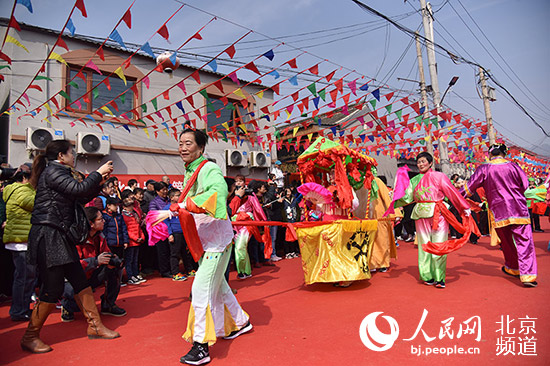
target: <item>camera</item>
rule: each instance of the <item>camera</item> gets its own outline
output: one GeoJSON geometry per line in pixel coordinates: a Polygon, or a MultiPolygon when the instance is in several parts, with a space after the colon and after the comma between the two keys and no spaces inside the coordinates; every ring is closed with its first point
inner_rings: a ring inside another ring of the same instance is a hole
{"type": "Polygon", "coordinates": [[[116,268],[122,268],[124,265],[124,260],[120,258],[115,254],[111,253],[108,265],[112,266],[116,268]]]}
{"type": "Polygon", "coordinates": [[[251,195],[255,192],[250,188],[246,187],[245,189],[245,193],[243,194],[247,195],[251,195]]]}
{"type": "Polygon", "coordinates": [[[0,168],[0,180],[7,180],[9,179],[14,175],[17,170],[16,168],[0,168]]]}

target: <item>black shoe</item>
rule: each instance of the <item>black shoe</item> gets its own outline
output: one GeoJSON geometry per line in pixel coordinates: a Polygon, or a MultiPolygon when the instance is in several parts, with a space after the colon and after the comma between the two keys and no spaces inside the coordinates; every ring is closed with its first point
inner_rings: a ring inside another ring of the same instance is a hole
{"type": "Polygon", "coordinates": [[[11,320],[15,322],[20,322],[18,321],[24,322],[28,322],[30,320],[30,316],[25,314],[26,315],[18,316],[11,316],[11,320]]]}
{"type": "Polygon", "coordinates": [[[535,229],[534,232],[540,233],[544,233],[544,230],[539,229],[535,229]]]}
{"type": "Polygon", "coordinates": [[[194,342],[192,347],[190,351],[184,356],[180,358],[180,362],[189,364],[194,365],[199,365],[209,363],[211,360],[208,349],[208,343],[202,343],[194,342]]]}
{"type": "Polygon", "coordinates": [[[233,339],[253,329],[253,327],[249,320],[241,329],[233,331],[228,336],[222,337],[227,340],[233,339]]]}
{"type": "Polygon", "coordinates": [[[70,312],[63,307],[62,306],[61,312],[61,316],[62,322],[70,322],[74,321],[74,313],[70,312]]]}
{"type": "Polygon", "coordinates": [[[535,281],[531,281],[533,282],[522,282],[524,287],[528,287],[532,288],[537,287],[538,283],[535,281]]]}
{"type": "Polygon", "coordinates": [[[123,309],[121,308],[116,305],[114,305],[110,307],[104,307],[102,304],[101,310],[101,314],[114,316],[119,317],[125,316],[128,313],[123,309]]]}
{"type": "Polygon", "coordinates": [[[424,284],[430,286],[435,284],[434,280],[432,279],[431,279],[427,281],[424,281],[424,284]]]}
{"type": "Polygon", "coordinates": [[[377,270],[377,271],[383,273],[388,271],[389,270],[388,267],[383,267],[378,269],[377,270]]]}
{"type": "Polygon", "coordinates": [[[435,287],[438,288],[445,288],[445,281],[438,281],[440,282],[436,282],[435,287]]]}

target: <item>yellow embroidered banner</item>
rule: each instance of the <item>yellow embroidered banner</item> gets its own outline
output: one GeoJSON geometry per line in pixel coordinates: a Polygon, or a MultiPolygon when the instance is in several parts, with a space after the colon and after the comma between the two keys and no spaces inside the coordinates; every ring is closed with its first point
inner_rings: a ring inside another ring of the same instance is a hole
{"type": "Polygon", "coordinates": [[[377,220],[337,220],[330,224],[296,229],[302,257],[302,266],[306,284],[361,280],[371,278],[369,263],[377,227],[377,220]]]}

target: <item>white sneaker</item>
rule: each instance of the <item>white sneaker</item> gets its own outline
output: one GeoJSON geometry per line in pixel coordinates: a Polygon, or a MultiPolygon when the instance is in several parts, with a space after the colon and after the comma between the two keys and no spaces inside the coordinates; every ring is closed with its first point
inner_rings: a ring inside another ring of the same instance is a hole
{"type": "Polygon", "coordinates": [[[277,256],[278,255],[272,255],[270,259],[271,261],[276,262],[282,260],[282,258],[277,256]]]}
{"type": "Polygon", "coordinates": [[[136,277],[139,281],[141,283],[148,281],[141,276],[142,275],[137,275],[136,277]]]}

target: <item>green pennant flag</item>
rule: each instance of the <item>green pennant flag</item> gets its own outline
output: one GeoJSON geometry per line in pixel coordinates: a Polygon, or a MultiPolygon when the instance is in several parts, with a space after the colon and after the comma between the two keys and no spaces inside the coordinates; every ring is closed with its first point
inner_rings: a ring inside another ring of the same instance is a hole
{"type": "Polygon", "coordinates": [[[430,120],[427,118],[423,120],[423,122],[427,127],[429,124],[430,120]]]}
{"type": "Polygon", "coordinates": [[[301,113],[301,117],[307,117],[308,114],[307,113],[303,113],[302,115],[301,113]]]}
{"type": "Polygon", "coordinates": [[[222,135],[222,139],[224,142],[228,142],[228,140],[227,136],[223,131],[219,131],[222,135]]]}
{"type": "Polygon", "coordinates": [[[144,113],[148,112],[147,111],[147,107],[145,103],[141,105],[142,111],[144,113]]]}
{"type": "Polygon", "coordinates": [[[138,120],[136,121],[142,123],[145,127],[146,125],[146,123],[141,119],[136,119],[138,120]]]}
{"type": "Polygon", "coordinates": [[[318,92],[319,95],[323,101],[326,101],[326,88],[324,88],[318,92]]]}
{"type": "Polygon", "coordinates": [[[292,143],[292,138],[289,138],[287,141],[289,144],[292,143]]]}
{"type": "Polygon", "coordinates": [[[98,88],[94,88],[92,92],[93,96],[93,99],[97,99],[99,96],[99,91],[96,89],[98,88]]]}
{"type": "Polygon", "coordinates": [[[388,114],[391,114],[392,108],[392,104],[388,104],[390,105],[385,106],[386,111],[387,109],[388,114]]]}
{"type": "Polygon", "coordinates": [[[59,94],[69,101],[70,103],[71,101],[71,100],[68,94],[64,91],[60,91],[59,94]]]}
{"type": "Polygon", "coordinates": [[[425,145],[426,141],[423,139],[422,139],[418,142],[422,145],[425,145]]]}
{"type": "Polygon", "coordinates": [[[210,101],[210,99],[207,104],[207,110],[211,111],[209,112],[213,112],[215,111],[215,107],[214,106],[210,101]]]}
{"type": "Polygon", "coordinates": [[[430,121],[437,129],[438,127],[437,117],[435,117],[431,119],[430,121]]]}
{"type": "MultiPolygon", "coordinates": [[[[10,65],[0,65],[0,70],[6,68],[10,69],[11,71],[11,69],[10,65]]],[[[38,79],[38,78],[39,77],[35,78],[38,79]]]]}
{"type": "Polygon", "coordinates": [[[346,155],[344,163],[346,165],[352,162],[353,160],[351,156],[350,155],[346,155]]]}
{"type": "Polygon", "coordinates": [[[158,111],[157,100],[156,98],[155,98],[151,100],[151,102],[153,105],[155,109],[155,111],[158,111]]]}
{"type": "Polygon", "coordinates": [[[235,108],[233,104],[232,103],[228,103],[226,107],[225,107],[226,109],[235,110],[235,108]]]}
{"type": "Polygon", "coordinates": [[[44,76],[36,76],[35,80],[45,80],[52,81],[52,79],[48,77],[44,76]]]}
{"type": "Polygon", "coordinates": [[[200,94],[208,101],[209,101],[209,97],[207,91],[204,89],[203,89],[199,91],[200,94]]]}
{"type": "Polygon", "coordinates": [[[306,88],[315,96],[317,96],[316,89],[316,85],[317,84],[313,83],[311,84],[306,88]]]}
{"type": "Polygon", "coordinates": [[[126,95],[125,97],[126,93],[122,94],[120,97],[120,101],[123,106],[125,103],[126,95]]]}
{"type": "Polygon", "coordinates": [[[67,85],[69,85],[77,89],[79,89],[79,88],[78,84],[74,81],[69,82],[67,85]]]}
{"type": "Polygon", "coordinates": [[[399,120],[401,121],[402,119],[402,109],[399,110],[395,112],[395,113],[399,120]]]}
{"type": "Polygon", "coordinates": [[[376,108],[376,99],[372,99],[374,100],[370,100],[369,102],[372,106],[372,109],[375,110],[376,108]]]}
{"type": "Polygon", "coordinates": [[[422,125],[422,116],[419,116],[415,117],[415,119],[419,125],[422,125]]]}

